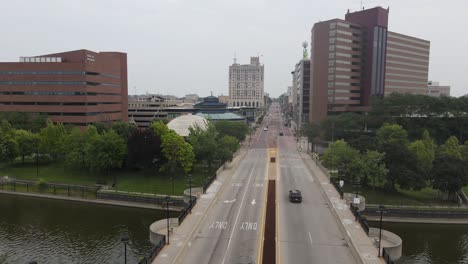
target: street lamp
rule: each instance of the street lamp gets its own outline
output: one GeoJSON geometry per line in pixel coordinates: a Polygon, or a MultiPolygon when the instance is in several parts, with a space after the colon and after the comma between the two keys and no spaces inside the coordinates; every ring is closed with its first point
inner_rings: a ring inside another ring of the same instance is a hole
{"type": "Polygon", "coordinates": [[[192,175],[190,174],[188,175],[189,189],[189,209],[190,207],[189,211],[191,215],[192,209],[192,195],[191,191],[192,185],[192,175]]]}
{"type": "Polygon", "coordinates": [[[122,238],[121,236],[121,241],[124,245],[124,263],[126,264],[127,262],[127,253],[126,246],[129,240],[129,237],[127,236],[123,236],[122,238]]]}
{"type": "Polygon", "coordinates": [[[170,234],[169,233],[170,229],[169,216],[169,210],[170,196],[166,196],[165,199],[166,210],[167,226],[167,244],[170,244],[170,239],[169,239],[170,234]]]}
{"type": "Polygon", "coordinates": [[[361,178],[357,177],[354,184],[352,184],[356,187],[356,191],[355,195],[356,193],[356,198],[358,198],[359,193],[360,179],[361,178]]]}
{"type": "Polygon", "coordinates": [[[384,205],[379,205],[380,217],[380,227],[379,238],[379,242],[378,255],[380,258],[381,254],[381,245],[382,229],[382,219],[385,207],[384,205]]]}

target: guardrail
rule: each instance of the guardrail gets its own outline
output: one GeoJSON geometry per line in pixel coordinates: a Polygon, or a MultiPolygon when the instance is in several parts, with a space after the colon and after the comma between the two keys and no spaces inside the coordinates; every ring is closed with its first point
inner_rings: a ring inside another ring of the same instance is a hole
{"type": "Polygon", "coordinates": [[[180,226],[181,224],[187,215],[190,211],[195,205],[197,201],[197,198],[195,197],[189,197],[192,199],[190,199],[188,204],[181,212],[178,217],[178,222],[180,226]]]}
{"type": "Polygon", "coordinates": [[[330,181],[334,187],[340,195],[340,198],[343,199],[344,195],[344,193],[340,186],[337,184],[336,180],[332,177],[330,177],[330,181]]]}
{"type": "MultiPolygon", "coordinates": [[[[447,218],[464,219],[468,218],[468,210],[464,211],[460,210],[429,210],[431,211],[426,210],[391,208],[386,207],[385,210],[385,216],[390,217],[400,217],[423,218],[447,218]]],[[[366,207],[365,214],[371,216],[376,216],[380,215],[379,208],[371,207],[366,207]]]]}
{"type": "MultiPolygon", "coordinates": [[[[30,187],[37,187],[40,193],[46,193],[51,194],[58,195],[57,191],[61,189],[67,193],[64,193],[68,196],[80,196],[84,197],[86,192],[92,192],[95,196],[101,187],[99,186],[95,186],[79,185],[56,183],[50,182],[46,182],[43,187],[39,187],[40,182],[36,181],[11,179],[9,180],[0,180],[0,188],[5,190],[5,186],[13,188],[13,191],[17,192],[17,185],[25,187],[26,189],[22,191],[30,192],[30,187]],[[79,191],[79,195],[76,194],[72,195],[71,190],[75,191],[79,191]],[[47,188],[53,188],[53,193],[52,190],[47,191],[47,188]]],[[[32,189],[31,192],[35,192],[32,189]]]]}
{"type": "Polygon", "coordinates": [[[396,264],[396,262],[394,262],[391,258],[391,257],[388,253],[385,248],[383,248],[383,252],[382,255],[384,259],[387,264],[396,264]]]}
{"type": "Polygon", "coordinates": [[[152,263],[152,262],[157,255],[162,249],[166,243],[165,244],[166,238],[166,236],[165,235],[161,235],[162,239],[153,247],[148,255],[137,263],[140,264],[148,264],[152,263]]]}
{"type": "Polygon", "coordinates": [[[209,178],[207,182],[203,185],[203,192],[205,195],[206,191],[213,182],[217,177],[217,176],[215,173],[213,176],[209,178]]]}
{"type": "Polygon", "coordinates": [[[366,217],[361,216],[361,215],[359,212],[357,207],[356,207],[351,203],[350,202],[350,207],[351,211],[360,224],[362,228],[363,228],[367,235],[369,235],[369,229],[370,229],[368,224],[365,218],[366,217]]]}
{"type": "MultiPolygon", "coordinates": [[[[126,193],[114,191],[104,190],[100,190],[102,191],[97,192],[97,199],[113,200],[149,204],[158,205],[162,206],[167,201],[166,196],[160,195],[156,195],[144,194],[146,195],[138,194],[126,193]]],[[[175,197],[170,197],[170,201],[172,206],[177,207],[186,207],[186,203],[184,202],[183,198],[175,197]]]]}

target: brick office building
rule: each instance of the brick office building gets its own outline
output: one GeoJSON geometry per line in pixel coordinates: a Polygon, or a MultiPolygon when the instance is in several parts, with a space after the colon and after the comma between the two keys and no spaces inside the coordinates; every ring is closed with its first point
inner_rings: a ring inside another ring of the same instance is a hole
{"type": "Polygon", "coordinates": [[[334,19],[317,23],[312,27],[311,58],[311,76],[309,122],[321,122],[327,115],[345,112],[364,112],[370,110],[370,103],[373,96],[382,97],[394,92],[403,93],[425,94],[427,90],[430,42],[409,36],[387,31],[389,10],[379,7],[346,14],[344,19],[334,19]]]}
{"type": "Polygon", "coordinates": [[[118,52],[94,52],[86,50],[73,51],[30,57],[21,57],[19,62],[0,62],[0,112],[25,112],[46,114],[52,121],[82,126],[98,122],[110,122],[119,120],[128,121],[127,54],[118,52]]]}

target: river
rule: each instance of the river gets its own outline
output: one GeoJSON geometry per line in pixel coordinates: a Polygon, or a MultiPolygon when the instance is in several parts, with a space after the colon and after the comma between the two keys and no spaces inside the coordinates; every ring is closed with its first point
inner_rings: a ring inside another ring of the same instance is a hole
{"type": "MultiPolygon", "coordinates": [[[[385,223],[384,223],[383,224],[383,229],[393,232],[400,236],[403,241],[403,255],[397,264],[468,264],[468,225],[430,224],[385,223]]],[[[378,223],[372,221],[371,226],[378,227],[378,223]]]]}
{"type": "Polygon", "coordinates": [[[148,253],[151,247],[149,240],[149,225],[158,219],[165,218],[165,212],[154,210],[102,205],[86,203],[16,196],[0,194],[0,264],[28,263],[34,260],[39,264],[68,263],[124,263],[124,246],[120,240],[122,236],[127,235],[130,240],[127,249],[127,263],[137,263],[139,257],[144,256],[148,253]]]}

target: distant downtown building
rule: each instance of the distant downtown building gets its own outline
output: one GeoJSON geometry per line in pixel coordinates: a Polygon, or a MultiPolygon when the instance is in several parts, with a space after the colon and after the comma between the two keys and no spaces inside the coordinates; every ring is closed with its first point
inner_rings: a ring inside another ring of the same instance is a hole
{"type": "Polygon", "coordinates": [[[0,112],[24,112],[46,114],[52,121],[82,126],[98,122],[109,122],[119,120],[127,121],[127,54],[119,52],[94,52],[87,50],[78,50],[74,51],[30,57],[21,57],[19,62],[0,62],[0,112]]]}
{"type": "Polygon", "coordinates": [[[448,96],[450,96],[450,86],[444,86],[439,84],[439,82],[435,82],[429,81],[428,84],[428,88],[427,95],[435,97],[448,96]]]}
{"type": "Polygon", "coordinates": [[[310,66],[310,59],[304,58],[296,64],[295,69],[293,73],[293,88],[291,89],[293,92],[292,97],[293,97],[292,101],[295,101],[295,105],[293,105],[293,115],[292,117],[295,125],[295,129],[299,131],[304,123],[309,123],[310,105],[310,80],[311,82],[310,73],[311,75],[310,66]]]}
{"type": "Polygon", "coordinates": [[[229,107],[263,107],[264,105],[264,65],[260,64],[259,57],[250,57],[250,64],[239,65],[235,59],[233,64],[229,68],[229,107]]]}
{"type": "Polygon", "coordinates": [[[378,7],[374,8],[346,14],[345,20],[337,19],[316,23],[312,28],[311,57],[311,78],[309,122],[319,122],[329,114],[334,114],[342,112],[354,112],[369,111],[372,96],[382,97],[394,92],[402,93],[427,94],[427,86],[430,43],[428,41],[392,32],[387,32],[389,10],[378,7]]]}

